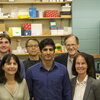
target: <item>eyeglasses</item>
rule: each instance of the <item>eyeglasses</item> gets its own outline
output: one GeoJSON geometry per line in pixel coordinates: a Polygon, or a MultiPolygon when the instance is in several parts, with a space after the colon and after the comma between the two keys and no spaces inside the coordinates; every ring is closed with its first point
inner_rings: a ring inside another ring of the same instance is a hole
{"type": "Polygon", "coordinates": [[[71,47],[70,46],[74,47],[76,44],[66,44],[67,47],[71,47]]]}
{"type": "Polygon", "coordinates": [[[51,49],[45,48],[44,47],[43,51],[49,51],[47,50],[52,51],[54,51],[54,49],[50,48],[51,49]]]}
{"type": "Polygon", "coordinates": [[[30,48],[34,47],[38,47],[38,45],[28,45],[26,46],[30,48]]]}

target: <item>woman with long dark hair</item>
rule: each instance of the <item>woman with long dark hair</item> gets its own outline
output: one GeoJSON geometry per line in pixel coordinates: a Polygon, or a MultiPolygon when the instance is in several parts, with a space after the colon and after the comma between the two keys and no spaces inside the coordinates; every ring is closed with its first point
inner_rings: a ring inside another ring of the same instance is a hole
{"type": "Polygon", "coordinates": [[[20,74],[20,64],[19,60],[17,56],[13,54],[8,54],[6,55],[2,58],[2,60],[0,66],[0,100],[29,100],[29,94],[27,85],[26,80],[21,77],[20,74]]]}

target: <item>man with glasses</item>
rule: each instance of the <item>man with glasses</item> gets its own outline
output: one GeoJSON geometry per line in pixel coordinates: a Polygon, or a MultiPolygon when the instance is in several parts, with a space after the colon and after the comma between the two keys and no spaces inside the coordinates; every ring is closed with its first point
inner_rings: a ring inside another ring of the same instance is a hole
{"type": "Polygon", "coordinates": [[[37,39],[33,38],[29,38],[26,42],[25,46],[27,51],[29,55],[28,54],[28,59],[23,61],[23,62],[25,66],[25,70],[26,70],[31,66],[35,64],[40,61],[39,52],[39,41],[37,39]]]}
{"type": "MultiPolygon", "coordinates": [[[[69,75],[70,79],[74,77],[72,74],[72,65],[74,57],[79,51],[78,50],[80,44],[79,41],[78,37],[72,34],[68,35],[67,37],[65,37],[64,41],[67,51],[67,53],[61,54],[55,57],[55,61],[56,61],[66,66],[67,66],[67,68],[69,75]]],[[[93,77],[95,78],[96,77],[95,72],[95,67],[94,60],[93,56],[92,56],[88,54],[87,55],[87,56],[92,64],[93,67],[91,68],[93,68],[91,73],[93,73],[93,77]]]]}

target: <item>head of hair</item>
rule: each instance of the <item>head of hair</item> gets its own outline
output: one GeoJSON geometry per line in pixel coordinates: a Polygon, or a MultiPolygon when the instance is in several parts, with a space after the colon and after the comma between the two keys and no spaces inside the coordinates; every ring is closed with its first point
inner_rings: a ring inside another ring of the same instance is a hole
{"type": "Polygon", "coordinates": [[[5,39],[9,39],[8,40],[11,45],[11,39],[9,35],[5,33],[1,33],[3,34],[0,34],[0,39],[7,38],[5,39]]]}
{"type": "Polygon", "coordinates": [[[54,41],[50,38],[46,38],[42,40],[39,44],[40,51],[42,51],[42,50],[45,46],[49,45],[53,46],[54,51],[55,49],[55,45],[54,41]]]}
{"type": "Polygon", "coordinates": [[[93,77],[94,79],[93,72],[93,67],[91,62],[90,62],[87,54],[80,52],[78,53],[77,54],[74,58],[72,68],[72,74],[76,76],[78,75],[78,74],[75,67],[76,65],[76,61],[79,56],[82,56],[85,60],[87,64],[87,75],[93,77]]]}
{"type": "Polygon", "coordinates": [[[6,54],[1,61],[0,66],[0,83],[1,83],[5,84],[7,81],[5,74],[5,71],[3,69],[5,63],[9,63],[12,57],[14,59],[18,65],[18,69],[16,73],[15,74],[15,79],[18,83],[22,82],[22,79],[24,78],[21,78],[20,73],[20,68],[21,68],[19,59],[16,55],[12,54],[6,54]]]}
{"type": "Polygon", "coordinates": [[[78,43],[79,45],[79,38],[76,36],[72,34],[70,34],[66,36],[64,40],[64,43],[67,42],[65,41],[71,37],[75,37],[77,45],[78,43]]]}
{"type": "Polygon", "coordinates": [[[26,41],[25,46],[26,48],[28,46],[28,42],[31,40],[36,41],[38,44],[39,46],[39,41],[37,39],[33,38],[30,38],[26,41]]]}

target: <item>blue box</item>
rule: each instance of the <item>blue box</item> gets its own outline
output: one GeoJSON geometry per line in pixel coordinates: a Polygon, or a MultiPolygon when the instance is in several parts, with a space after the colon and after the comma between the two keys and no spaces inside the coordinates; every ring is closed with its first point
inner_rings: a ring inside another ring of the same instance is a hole
{"type": "Polygon", "coordinates": [[[36,8],[29,8],[29,14],[31,18],[35,18],[37,15],[37,13],[36,8]]]}
{"type": "Polygon", "coordinates": [[[31,30],[24,30],[22,29],[21,35],[24,36],[28,36],[26,35],[31,36],[31,30]]]}

